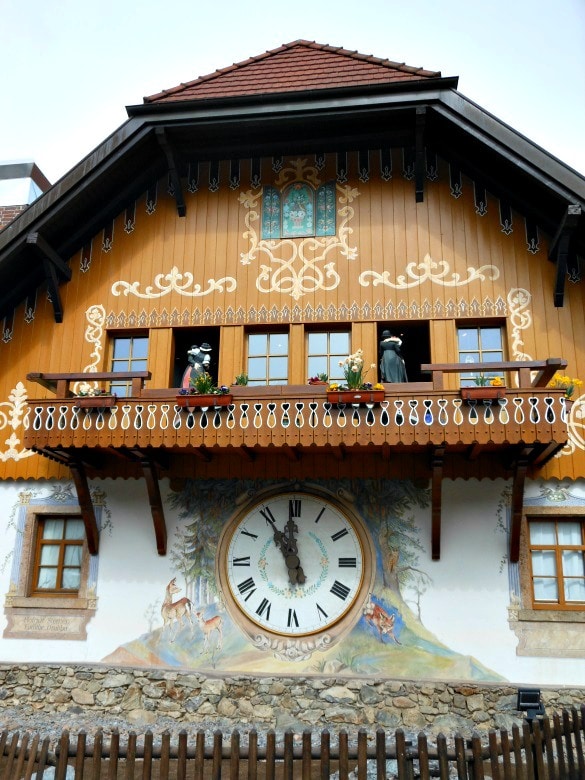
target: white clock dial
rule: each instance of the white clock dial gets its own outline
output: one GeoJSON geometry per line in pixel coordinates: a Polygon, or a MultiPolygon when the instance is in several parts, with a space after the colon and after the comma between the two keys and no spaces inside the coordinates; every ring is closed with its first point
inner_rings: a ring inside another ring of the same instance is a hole
{"type": "Polygon", "coordinates": [[[256,625],[272,633],[299,636],[321,632],[339,621],[354,604],[360,592],[364,575],[364,556],[363,545],[356,524],[332,502],[315,495],[296,492],[289,492],[268,497],[243,514],[233,525],[224,551],[227,582],[233,601],[241,612],[256,625]]]}

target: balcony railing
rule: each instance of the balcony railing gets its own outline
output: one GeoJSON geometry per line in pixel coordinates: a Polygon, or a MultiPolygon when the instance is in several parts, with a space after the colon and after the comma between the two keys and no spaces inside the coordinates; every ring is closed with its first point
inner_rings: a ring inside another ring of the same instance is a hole
{"type": "Polygon", "coordinates": [[[37,374],[28,376],[49,388],[59,390],[60,399],[30,401],[25,440],[26,447],[39,449],[95,447],[106,448],[276,447],[362,445],[420,448],[478,444],[491,448],[506,445],[538,443],[551,450],[551,442],[558,448],[567,441],[567,406],[562,392],[544,386],[559,367],[559,360],[534,363],[511,363],[485,364],[492,370],[518,373],[520,384],[525,385],[531,370],[537,372],[536,385],[508,388],[503,397],[495,400],[463,400],[459,390],[442,390],[443,374],[470,369],[466,364],[422,366],[433,373],[433,383],[385,385],[385,397],[380,403],[338,404],[327,402],[325,386],[233,387],[233,403],[223,407],[181,408],[174,389],[144,389],[141,385],[148,376],[146,372],[123,374],[37,374]],[[80,408],[78,399],[71,395],[70,386],[79,381],[108,381],[114,378],[133,382],[133,397],[119,399],[109,408],[80,408]]]}

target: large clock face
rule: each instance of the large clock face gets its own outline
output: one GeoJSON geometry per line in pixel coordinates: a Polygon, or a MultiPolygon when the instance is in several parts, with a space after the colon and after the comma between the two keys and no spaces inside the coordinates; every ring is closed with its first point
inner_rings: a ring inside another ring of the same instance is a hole
{"type": "Polygon", "coordinates": [[[227,530],[218,553],[223,558],[219,568],[224,574],[232,605],[252,623],[271,633],[290,636],[299,636],[321,632],[336,624],[363,598],[364,564],[364,532],[356,521],[330,501],[317,495],[298,492],[289,492],[269,496],[242,513],[227,530]]]}

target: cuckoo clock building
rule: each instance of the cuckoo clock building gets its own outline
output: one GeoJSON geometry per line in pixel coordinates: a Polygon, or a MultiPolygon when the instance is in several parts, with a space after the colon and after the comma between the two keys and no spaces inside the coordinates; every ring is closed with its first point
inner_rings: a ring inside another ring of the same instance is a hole
{"type": "Polygon", "coordinates": [[[292,678],[320,674],[483,685],[585,686],[585,392],[584,298],[585,178],[462,95],[455,77],[317,43],[297,41],[161,92],[127,108],[128,121],[0,231],[1,404],[0,495],[3,523],[0,587],[3,598],[0,662],[79,664],[292,678]]]}

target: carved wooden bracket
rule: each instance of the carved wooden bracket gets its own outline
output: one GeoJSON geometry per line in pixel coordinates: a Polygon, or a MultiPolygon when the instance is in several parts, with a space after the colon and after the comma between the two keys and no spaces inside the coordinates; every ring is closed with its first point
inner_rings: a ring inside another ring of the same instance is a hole
{"type": "Polygon", "coordinates": [[[162,556],[166,555],[167,549],[167,531],[158,478],[156,467],[152,460],[144,456],[141,460],[141,464],[147,488],[152,517],[153,521],[158,554],[162,556]]]}
{"type": "Polygon", "coordinates": [[[415,199],[417,203],[423,202],[424,198],[425,158],[424,138],[426,118],[426,107],[422,106],[416,108],[415,152],[415,199]]]}
{"type": "Polygon", "coordinates": [[[52,249],[44,238],[37,231],[27,234],[26,243],[31,246],[42,261],[48,290],[54,312],[55,322],[60,323],[63,321],[63,312],[61,300],[59,292],[59,276],[66,281],[70,281],[72,273],[71,270],[64,260],[52,249]]]}
{"type": "Polygon", "coordinates": [[[186,207],[179,174],[177,160],[173,149],[163,127],[157,127],[155,131],[156,138],[166,157],[168,167],[168,171],[176,204],[178,216],[183,218],[186,214],[186,207]]]}
{"type": "Polygon", "coordinates": [[[99,548],[99,536],[96,517],[89,489],[86,473],[83,465],[78,461],[71,459],[68,464],[71,472],[78,499],[85,530],[89,553],[92,555],[97,555],[99,548]]]}
{"type": "Polygon", "coordinates": [[[442,482],[445,447],[436,447],[433,453],[431,464],[432,473],[431,490],[431,517],[432,523],[431,538],[432,560],[440,560],[441,524],[442,496],[442,482]]]}
{"type": "Polygon", "coordinates": [[[573,236],[578,226],[582,212],[581,206],[569,204],[550,247],[549,259],[557,262],[554,296],[554,307],[562,307],[564,303],[565,282],[569,266],[573,266],[576,261],[575,253],[571,248],[573,236]]]}
{"type": "Polygon", "coordinates": [[[510,553],[509,553],[511,563],[517,563],[519,559],[521,522],[522,518],[525,479],[528,466],[528,454],[525,450],[515,463],[512,491],[511,511],[510,553]]]}

